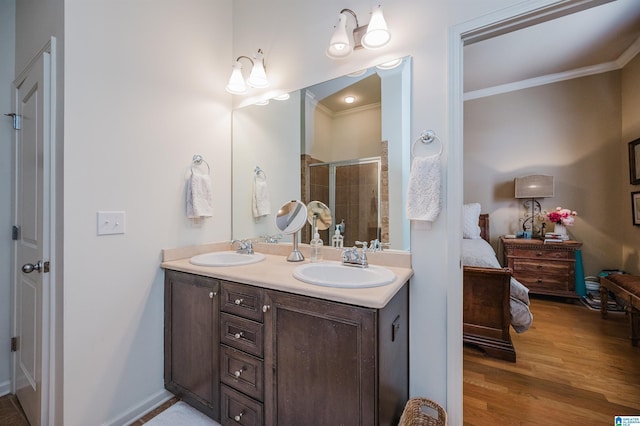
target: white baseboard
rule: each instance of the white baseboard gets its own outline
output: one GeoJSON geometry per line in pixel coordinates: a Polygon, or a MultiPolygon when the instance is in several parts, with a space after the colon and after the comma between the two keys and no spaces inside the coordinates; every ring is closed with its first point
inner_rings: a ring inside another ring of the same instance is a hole
{"type": "Polygon", "coordinates": [[[4,396],[11,393],[11,384],[10,380],[7,380],[3,382],[0,382],[0,397],[4,396]]]}
{"type": "Polygon", "coordinates": [[[113,426],[128,425],[134,422],[149,412],[171,399],[174,395],[163,389],[145,400],[139,403],[117,417],[106,422],[101,426],[113,426]]]}

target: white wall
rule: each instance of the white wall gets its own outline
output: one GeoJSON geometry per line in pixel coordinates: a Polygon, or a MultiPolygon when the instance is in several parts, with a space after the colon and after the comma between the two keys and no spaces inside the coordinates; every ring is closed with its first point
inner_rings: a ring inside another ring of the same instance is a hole
{"type": "Polygon", "coordinates": [[[160,268],[160,249],[230,239],[231,157],[230,147],[231,97],[224,90],[231,63],[231,2],[227,0],[150,1],[118,2],[99,0],[89,2],[68,0],[65,4],[65,48],[64,257],[64,426],[108,424],[122,424],[165,396],[163,385],[163,274],[160,268]],[[196,224],[185,217],[185,181],[194,154],[201,154],[211,167],[215,212],[213,217],[196,224]],[[96,236],[96,212],[100,210],[122,210],[126,212],[126,235],[96,236]]]}
{"type": "MultiPolygon", "coordinates": [[[[622,175],[628,178],[628,162],[621,163],[620,127],[621,119],[621,100],[620,71],[614,71],[526,89],[465,102],[464,202],[481,202],[484,213],[491,213],[491,234],[494,247],[498,250],[498,237],[505,234],[515,234],[521,227],[519,220],[523,215],[522,201],[514,198],[513,178],[536,174],[552,175],[555,179],[555,197],[539,200],[543,209],[549,211],[561,206],[578,212],[575,225],[569,228],[569,236],[584,243],[582,249],[585,276],[596,275],[603,269],[621,267],[621,244],[619,231],[624,223],[629,223],[629,209],[623,209],[620,179],[622,175]]],[[[553,230],[553,225],[547,223],[547,231],[553,230]]]]}
{"type": "MultiPolygon", "coordinates": [[[[300,2],[292,0],[282,0],[275,9],[272,4],[259,1],[234,2],[234,55],[246,54],[260,47],[264,50],[273,84],[287,90],[305,87],[389,60],[406,55],[413,56],[412,119],[412,140],[418,137],[421,131],[428,128],[435,130],[445,145],[449,144],[448,99],[448,39],[450,27],[495,10],[513,4],[508,0],[494,0],[479,2],[472,0],[440,0],[427,2],[420,0],[404,0],[385,4],[385,17],[392,34],[390,45],[379,51],[357,51],[348,59],[337,61],[329,59],[324,53],[327,41],[341,9],[348,6],[365,22],[370,11],[371,3],[360,0],[345,4],[336,0],[324,2],[300,2]]],[[[446,264],[453,260],[447,258],[449,227],[460,227],[459,223],[447,223],[448,203],[445,198],[441,215],[428,232],[414,228],[411,233],[411,245],[415,275],[411,282],[410,355],[411,380],[410,391],[412,396],[426,396],[447,405],[447,378],[446,301],[447,287],[462,285],[455,280],[449,282],[446,264]]],[[[461,423],[460,413],[452,413],[452,424],[461,423]]],[[[447,173],[446,149],[443,159],[443,174],[447,173]]]]}
{"type": "MultiPolygon", "coordinates": [[[[10,329],[11,321],[11,249],[12,245],[11,236],[11,226],[13,225],[11,195],[12,147],[14,139],[14,132],[11,118],[0,115],[0,196],[2,200],[0,204],[0,342],[9,342],[11,335],[10,329]]],[[[12,98],[12,84],[14,76],[15,36],[15,0],[0,0],[0,59],[0,110],[0,114],[7,113],[13,111],[12,98]]],[[[0,396],[10,392],[9,382],[10,378],[11,354],[9,344],[0,344],[0,396]]]]}

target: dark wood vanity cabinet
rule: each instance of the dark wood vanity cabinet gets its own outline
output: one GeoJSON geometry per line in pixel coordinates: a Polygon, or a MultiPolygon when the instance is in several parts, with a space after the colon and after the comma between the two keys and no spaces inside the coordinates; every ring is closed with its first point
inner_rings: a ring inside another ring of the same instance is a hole
{"type": "Polygon", "coordinates": [[[199,298],[211,291],[216,292],[218,280],[167,271],[165,294],[167,298],[165,381],[169,390],[182,396],[190,396],[184,399],[224,425],[312,425],[316,426],[355,425],[397,425],[408,397],[408,285],[404,285],[383,309],[367,308],[220,280],[220,295],[209,305],[214,310],[219,306],[220,314],[211,312],[199,298]],[[177,313],[184,306],[188,312],[177,313]]]}
{"type": "Polygon", "coordinates": [[[269,290],[265,291],[265,302],[268,310],[265,316],[265,387],[270,391],[265,394],[265,425],[397,425],[408,396],[408,295],[406,284],[383,309],[366,308],[269,290]]]}
{"type": "Polygon", "coordinates": [[[219,281],[211,278],[168,270],[165,273],[165,338],[164,343],[165,361],[164,366],[165,388],[216,420],[220,415],[219,360],[219,281]]]}

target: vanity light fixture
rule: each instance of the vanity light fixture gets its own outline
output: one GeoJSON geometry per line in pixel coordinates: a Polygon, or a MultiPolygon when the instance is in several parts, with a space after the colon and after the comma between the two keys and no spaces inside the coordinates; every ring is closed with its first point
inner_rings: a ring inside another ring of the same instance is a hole
{"type": "Polygon", "coordinates": [[[244,94],[247,90],[247,84],[252,87],[257,88],[265,88],[269,86],[269,82],[266,75],[262,50],[259,48],[255,56],[254,54],[253,60],[246,56],[239,56],[234,63],[232,73],[228,83],[226,87],[226,91],[233,94],[244,94]],[[242,65],[240,62],[241,57],[247,59],[252,63],[252,68],[249,77],[246,81],[246,84],[242,73],[242,65]]]}
{"type": "Polygon", "coordinates": [[[372,49],[379,48],[387,44],[391,38],[382,11],[382,7],[378,6],[372,13],[370,21],[368,25],[360,26],[355,12],[349,9],[342,9],[339,15],[339,19],[331,38],[326,53],[330,58],[337,59],[347,57],[355,49],[363,48],[372,49]],[[353,16],[356,22],[356,25],[352,32],[353,42],[347,31],[347,13],[353,16]]]}

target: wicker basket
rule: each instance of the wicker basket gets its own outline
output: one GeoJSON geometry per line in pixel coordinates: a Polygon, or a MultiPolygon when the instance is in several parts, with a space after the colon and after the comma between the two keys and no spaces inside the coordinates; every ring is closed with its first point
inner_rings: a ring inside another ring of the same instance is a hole
{"type": "Polygon", "coordinates": [[[412,398],[407,403],[405,407],[398,426],[447,426],[447,415],[445,410],[438,404],[431,400],[424,398],[412,398]]]}

